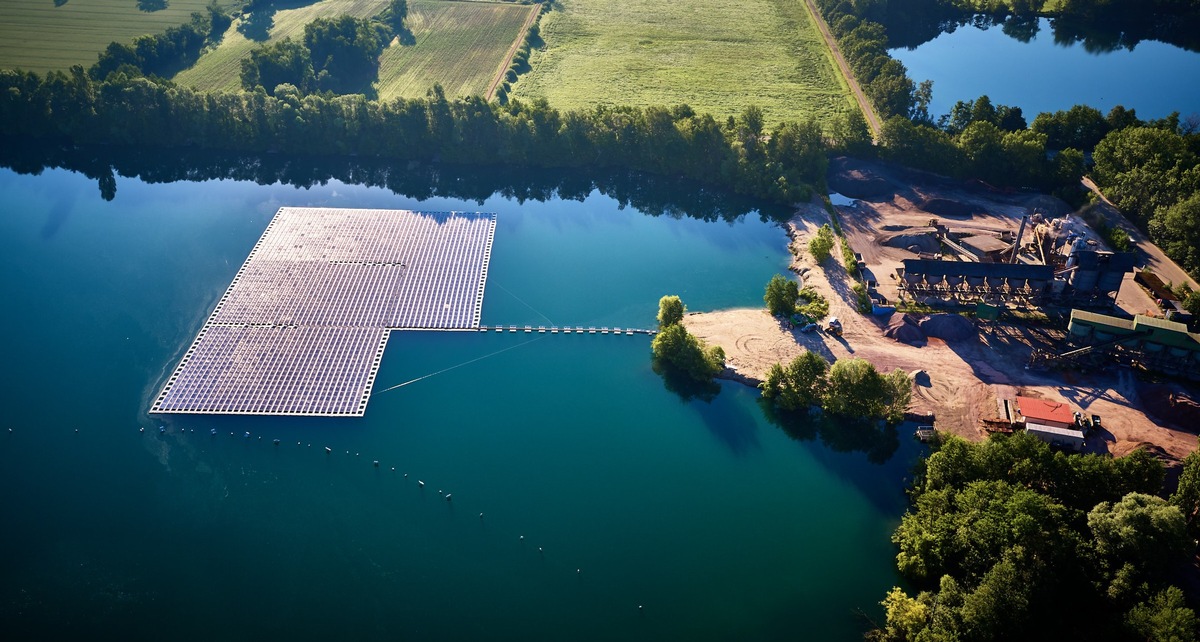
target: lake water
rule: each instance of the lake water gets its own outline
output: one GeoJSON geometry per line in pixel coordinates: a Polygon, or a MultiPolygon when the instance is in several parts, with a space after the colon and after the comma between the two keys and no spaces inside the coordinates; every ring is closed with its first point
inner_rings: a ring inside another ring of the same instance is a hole
{"type": "Polygon", "coordinates": [[[62,169],[27,176],[0,169],[0,279],[4,415],[0,420],[1,614],[16,638],[90,638],[119,630],[123,639],[512,639],[531,640],[772,639],[857,640],[895,577],[889,536],[903,510],[906,472],[919,448],[905,437],[889,461],[872,464],[863,452],[839,452],[817,440],[794,440],[764,418],[752,390],[727,382],[712,401],[680,399],[650,370],[648,337],[454,333],[393,333],[375,389],[442,372],[373,398],[363,419],[147,416],[148,405],[279,205],[494,211],[499,219],[482,319],[485,324],[652,326],[659,296],[676,292],[694,310],[761,304],[764,283],[787,267],[786,238],[777,225],[749,217],[733,223],[645,215],[596,192],[579,201],[409,199],[386,190],[331,182],[308,189],[230,181],[150,183],[118,176],[116,200],[102,201],[93,180],[62,169]]]}
{"type": "Polygon", "coordinates": [[[1039,113],[1068,109],[1077,104],[1087,104],[1105,113],[1118,104],[1135,109],[1141,119],[1162,118],[1177,110],[1184,116],[1200,111],[1200,88],[1194,80],[1200,77],[1200,54],[1150,39],[1140,42],[1133,48],[1093,53],[1080,42],[1056,43],[1051,19],[1040,18],[1036,35],[1027,43],[1005,34],[999,25],[984,29],[967,24],[910,49],[896,48],[888,52],[907,67],[909,76],[916,82],[933,80],[934,97],[929,109],[932,116],[946,114],[957,100],[973,100],[986,93],[993,103],[1021,107],[1029,123],[1039,113]]]}

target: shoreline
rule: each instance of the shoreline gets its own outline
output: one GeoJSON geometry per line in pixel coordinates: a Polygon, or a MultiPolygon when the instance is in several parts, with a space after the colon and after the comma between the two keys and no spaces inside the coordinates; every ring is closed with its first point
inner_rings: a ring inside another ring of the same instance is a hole
{"type": "Polygon", "coordinates": [[[860,357],[872,362],[881,373],[901,368],[916,378],[913,400],[908,409],[911,414],[932,416],[937,430],[977,442],[987,438],[984,421],[1002,417],[1002,401],[1024,395],[1065,402],[1087,414],[1103,415],[1108,435],[1090,440],[1086,451],[1122,456],[1143,447],[1170,464],[1176,464],[1195,448],[1197,435],[1169,426],[1143,411],[1153,404],[1141,396],[1144,391],[1131,372],[1117,371],[1095,375],[1070,372],[1047,374],[1024,369],[1027,351],[1018,349],[1024,327],[997,323],[975,324],[973,337],[949,341],[929,336],[916,346],[887,337],[888,325],[903,321],[905,314],[892,317],[864,316],[851,306],[853,280],[835,254],[818,266],[806,251],[797,252],[830,216],[820,204],[801,204],[792,218],[782,225],[792,256],[789,268],[806,286],[813,287],[830,301],[830,317],[836,316],[843,322],[844,334],[836,338],[819,331],[803,333],[796,329],[789,330],[763,308],[739,308],[687,313],[682,321],[689,331],[709,344],[722,347],[726,355],[726,368],[716,377],[756,388],[774,363],[786,363],[806,351],[815,351],[830,362],[843,358],[860,357]]]}

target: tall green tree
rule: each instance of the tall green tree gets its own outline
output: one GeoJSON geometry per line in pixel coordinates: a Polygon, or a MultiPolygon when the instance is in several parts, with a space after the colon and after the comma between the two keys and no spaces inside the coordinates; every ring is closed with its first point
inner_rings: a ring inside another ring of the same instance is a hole
{"type": "Polygon", "coordinates": [[[795,280],[776,274],[771,279],[765,288],[764,301],[770,314],[777,316],[784,315],[790,315],[795,312],[795,307],[799,297],[799,287],[795,280]]]}
{"type": "Polygon", "coordinates": [[[777,363],[770,368],[765,381],[760,384],[763,398],[770,400],[777,408],[787,411],[803,410],[821,403],[827,384],[827,373],[829,366],[823,357],[811,351],[806,351],[784,366],[777,363]]]}
{"type": "Polygon", "coordinates": [[[869,361],[859,358],[838,359],[830,368],[823,404],[824,409],[833,414],[855,417],[884,417],[888,406],[890,392],[888,383],[869,361]]]}
{"type": "Polygon", "coordinates": [[[1134,639],[1150,642],[1194,642],[1197,638],[1198,620],[1195,612],[1187,607],[1182,590],[1174,586],[1169,586],[1146,601],[1138,604],[1126,615],[1125,624],[1134,639]]]}
{"type": "Polygon", "coordinates": [[[809,241],[809,251],[818,263],[822,262],[829,257],[836,242],[834,232],[829,224],[824,224],[819,228],[817,232],[809,241]]]}
{"type": "Polygon", "coordinates": [[[678,295],[668,295],[661,298],[659,302],[659,309],[657,317],[658,325],[660,330],[673,325],[680,324],[686,311],[686,308],[678,295]]]}
{"type": "Polygon", "coordinates": [[[691,333],[681,324],[672,324],[657,333],[652,342],[652,356],[658,364],[697,381],[711,381],[724,367],[725,352],[718,346],[709,347],[691,333]]]}

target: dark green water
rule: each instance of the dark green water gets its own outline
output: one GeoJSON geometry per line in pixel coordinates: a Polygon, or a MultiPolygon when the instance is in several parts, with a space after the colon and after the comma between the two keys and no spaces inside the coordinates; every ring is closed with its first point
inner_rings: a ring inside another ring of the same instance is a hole
{"type": "Polygon", "coordinates": [[[1,364],[0,493],[0,609],[7,629],[25,638],[240,639],[857,639],[895,579],[888,537],[903,509],[903,478],[916,449],[906,440],[887,464],[871,464],[863,453],[833,451],[818,441],[796,441],[765,420],[750,389],[727,383],[711,402],[681,400],[650,370],[648,337],[449,333],[393,333],[376,390],[465,364],[376,397],[361,420],[146,416],[149,402],[280,204],[495,211],[500,214],[482,322],[489,324],[652,326],[659,295],[677,292],[693,310],[761,304],[762,286],[786,265],[785,237],[776,225],[752,219],[731,223],[646,216],[596,193],[581,202],[411,200],[385,190],[335,183],[309,189],[220,181],[155,184],[120,177],[115,201],[100,200],[94,181],[61,169],[23,177],[3,169],[0,173],[1,364]]]}

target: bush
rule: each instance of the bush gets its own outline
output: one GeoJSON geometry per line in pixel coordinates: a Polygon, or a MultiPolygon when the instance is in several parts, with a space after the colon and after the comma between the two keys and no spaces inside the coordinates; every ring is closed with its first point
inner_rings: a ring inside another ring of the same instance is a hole
{"type": "Polygon", "coordinates": [[[857,260],[845,237],[841,237],[842,258],[848,272],[853,276],[857,274],[857,260]]]}
{"type": "Polygon", "coordinates": [[[851,288],[857,298],[857,307],[860,313],[865,314],[870,314],[873,310],[872,302],[869,295],[865,284],[861,282],[855,282],[851,288]]]}
{"type": "Polygon", "coordinates": [[[819,263],[829,257],[834,244],[834,234],[832,229],[829,224],[824,224],[818,231],[816,235],[809,241],[809,249],[815,260],[819,263]]]}
{"type": "Polygon", "coordinates": [[[798,300],[800,304],[797,309],[802,314],[814,321],[819,321],[828,315],[829,309],[828,301],[812,287],[806,286],[798,292],[798,300]]]}

